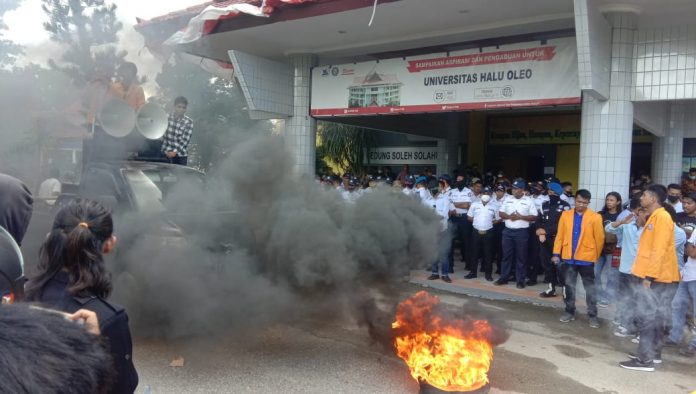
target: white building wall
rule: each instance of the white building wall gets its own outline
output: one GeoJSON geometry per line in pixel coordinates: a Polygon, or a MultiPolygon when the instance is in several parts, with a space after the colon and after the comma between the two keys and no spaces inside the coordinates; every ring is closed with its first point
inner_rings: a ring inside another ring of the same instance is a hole
{"type": "Polygon", "coordinates": [[[683,102],[674,102],[669,105],[669,120],[666,126],[667,132],[665,136],[656,138],[653,144],[652,157],[653,155],[653,180],[657,183],[665,185],[672,183],[680,183],[682,172],[682,158],[684,133],[686,125],[686,112],[688,108],[687,104],[683,102]]]}
{"type": "Polygon", "coordinates": [[[629,189],[633,120],[633,105],[630,100],[631,74],[631,57],[635,27],[635,15],[627,13],[614,13],[607,16],[612,26],[612,49],[610,99],[604,101],[594,98],[584,91],[581,120],[580,163],[579,176],[579,188],[590,190],[593,196],[591,207],[597,211],[603,204],[604,196],[611,191],[619,192],[625,199],[629,189]]]}
{"type": "Polygon", "coordinates": [[[315,173],[316,153],[316,120],[310,116],[310,109],[311,67],[316,63],[315,55],[305,54],[291,56],[290,61],[293,77],[293,95],[294,99],[293,114],[285,123],[284,137],[286,146],[295,159],[295,174],[299,176],[306,176],[313,177],[315,173]]]}

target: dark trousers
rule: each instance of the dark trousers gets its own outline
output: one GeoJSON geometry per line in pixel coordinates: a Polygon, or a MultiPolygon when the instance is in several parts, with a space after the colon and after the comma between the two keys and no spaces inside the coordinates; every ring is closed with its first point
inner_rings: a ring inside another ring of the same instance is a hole
{"type": "Polygon", "coordinates": [[[438,256],[436,261],[432,264],[431,269],[432,274],[438,275],[438,267],[440,270],[442,276],[449,276],[449,257],[451,252],[452,246],[452,225],[446,230],[441,232],[438,236],[438,256]]]}
{"type": "Polygon", "coordinates": [[[477,273],[479,255],[482,254],[483,260],[482,267],[486,277],[492,277],[492,261],[493,249],[494,233],[492,229],[487,231],[483,234],[474,228],[472,231],[472,244],[471,242],[472,250],[470,256],[472,261],[471,266],[471,272],[475,274],[477,273]]]}
{"type": "Polygon", "coordinates": [[[173,164],[186,166],[187,164],[187,156],[180,156],[178,155],[171,159],[170,158],[170,162],[173,164]]]}
{"type": "Polygon", "coordinates": [[[458,241],[462,258],[466,263],[466,267],[469,267],[470,260],[469,256],[471,249],[470,245],[471,224],[468,220],[466,214],[462,216],[453,216],[450,220],[452,231],[452,241],[453,245],[450,251],[449,260],[451,267],[454,263],[454,243],[458,241]]]}
{"type": "Polygon", "coordinates": [[[497,272],[500,273],[502,269],[502,260],[503,256],[502,247],[502,235],[505,228],[505,223],[501,222],[494,224],[494,244],[493,248],[494,254],[494,259],[497,264],[497,272]]]}
{"type": "Polygon", "coordinates": [[[618,289],[615,320],[617,321],[630,332],[633,333],[637,331],[635,322],[636,316],[635,290],[640,283],[639,278],[629,274],[619,273],[618,284],[618,289]]]}
{"type": "Polygon", "coordinates": [[[514,229],[504,228],[502,239],[503,257],[502,266],[500,279],[504,281],[509,280],[514,261],[516,279],[518,283],[524,283],[526,264],[528,249],[528,241],[529,233],[527,228],[519,229],[514,229]]]}
{"type": "Polygon", "coordinates": [[[562,263],[560,267],[560,274],[563,278],[564,284],[564,291],[565,311],[574,315],[576,310],[575,304],[577,281],[578,274],[580,275],[586,294],[587,313],[589,317],[597,317],[597,299],[595,283],[594,266],[590,265],[586,266],[562,263]]]}
{"type": "Polygon", "coordinates": [[[540,265],[539,253],[540,245],[539,241],[538,236],[536,236],[536,225],[531,225],[529,229],[529,243],[528,248],[527,271],[527,277],[531,282],[536,282],[539,274],[543,269],[540,265]]]}
{"type": "Polygon", "coordinates": [[[553,247],[555,240],[555,236],[547,236],[547,237],[544,243],[539,242],[539,263],[544,269],[544,281],[550,284],[553,290],[559,283],[557,266],[551,262],[553,247]]]}
{"type": "Polygon", "coordinates": [[[645,362],[660,358],[664,342],[664,335],[666,327],[670,324],[671,320],[670,306],[677,289],[677,283],[663,283],[653,282],[648,290],[642,285],[642,281],[638,281],[635,287],[635,296],[637,308],[637,317],[636,322],[638,327],[640,338],[637,355],[640,360],[645,362]]]}

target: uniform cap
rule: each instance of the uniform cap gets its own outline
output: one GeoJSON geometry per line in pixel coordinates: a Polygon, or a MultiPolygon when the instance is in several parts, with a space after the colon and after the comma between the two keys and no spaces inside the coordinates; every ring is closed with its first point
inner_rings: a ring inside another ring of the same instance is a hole
{"type": "Polygon", "coordinates": [[[525,189],[527,185],[526,186],[526,182],[522,179],[517,179],[512,183],[512,187],[515,188],[521,189],[525,189]]]}
{"type": "Polygon", "coordinates": [[[451,185],[452,182],[452,178],[447,174],[443,174],[437,179],[440,181],[444,181],[451,185]]]}
{"type": "Polygon", "coordinates": [[[547,188],[552,191],[559,196],[563,194],[563,190],[562,186],[558,183],[554,182],[548,184],[547,188]]]}
{"type": "Polygon", "coordinates": [[[416,184],[422,183],[426,183],[428,182],[428,178],[425,176],[420,176],[415,179],[416,184]]]}
{"type": "Polygon", "coordinates": [[[495,190],[498,191],[506,191],[506,187],[502,184],[500,184],[496,186],[495,190]]]}

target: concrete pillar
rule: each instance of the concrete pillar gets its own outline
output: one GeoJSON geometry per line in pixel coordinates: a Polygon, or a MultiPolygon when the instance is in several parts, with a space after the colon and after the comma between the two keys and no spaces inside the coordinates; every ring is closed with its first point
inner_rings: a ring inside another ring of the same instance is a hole
{"type": "Polygon", "coordinates": [[[686,125],[686,105],[682,102],[671,102],[669,111],[668,123],[665,136],[656,138],[653,144],[652,151],[652,170],[654,182],[665,185],[672,183],[680,183],[682,172],[683,141],[686,125]]]}
{"type": "Polygon", "coordinates": [[[286,120],[284,136],[286,146],[294,156],[295,164],[295,175],[313,177],[315,173],[316,129],[316,120],[310,116],[311,67],[315,65],[316,59],[314,55],[308,54],[291,55],[289,59],[293,72],[293,83],[294,107],[293,116],[286,120]]]}
{"type": "Polygon", "coordinates": [[[632,66],[632,57],[635,28],[635,15],[630,13],[613,13],[606,16],[612,25],[612,45],[610,99],[602,102],[583,91],[583,105],[582,103],[579,179],[579,188],[588,189],[593,195],[591,208],[598,211],[603,205],[604,196],[609,192],[615,191],[620,193],[624,199],[627,198],[629,186],[633,122],[633,105],[630,99],[630,93],[632,66]]]}

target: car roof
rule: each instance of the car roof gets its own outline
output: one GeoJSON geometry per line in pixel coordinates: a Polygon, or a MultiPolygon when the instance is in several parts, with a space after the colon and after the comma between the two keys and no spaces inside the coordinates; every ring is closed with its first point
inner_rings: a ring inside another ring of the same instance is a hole
{"type": "Polygon", "coordinates": [[[104,167],[109,167],[115,170],[119,169],[134,170],[153,170],[155,171],[165,169],[180,172],[192,172],[204,175],[204,173],[196,169],[190,167],[184,166],[161,162],[133,161],[114,161],[112,162],[106,162],[92,163],[92,165],[104,167]]]}

